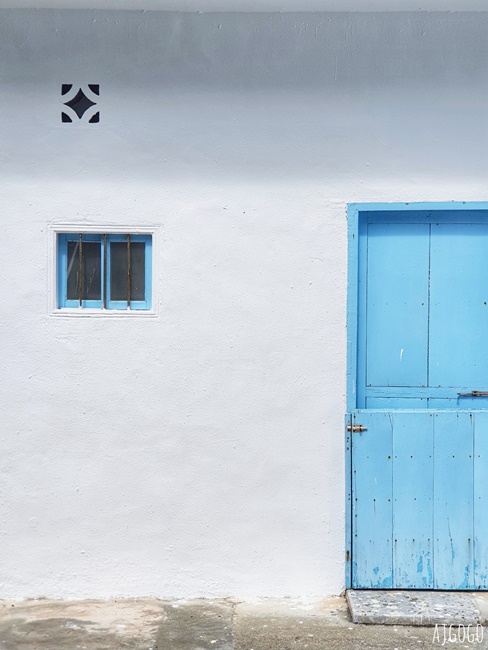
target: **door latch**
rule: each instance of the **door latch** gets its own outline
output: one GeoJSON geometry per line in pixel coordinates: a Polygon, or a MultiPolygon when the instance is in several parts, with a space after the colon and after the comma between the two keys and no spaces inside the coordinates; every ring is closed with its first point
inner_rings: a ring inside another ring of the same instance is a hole
{"type": "Polygon", "coordinates": [[[355,433],[356,432],[362,432],[367,430],[367,427],[364,426],[360,424],[356,424],[352,425],[347,425],[347,431],[355,433]]]}
{"type": "Polygon", "coordinates": [[[474,391],[468,392],[458,392],[458,396],[482,397],[488,397],[488,391],[472,390],[474,391]]]}

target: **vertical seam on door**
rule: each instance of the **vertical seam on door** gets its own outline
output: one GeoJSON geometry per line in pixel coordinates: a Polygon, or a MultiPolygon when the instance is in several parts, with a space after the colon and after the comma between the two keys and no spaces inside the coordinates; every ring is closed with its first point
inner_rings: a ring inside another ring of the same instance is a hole
{"type": "MultiPolygon", "coordinates": [[[[431,258],[432,236],[432,222],[429,225],[429,245],[428,268],[428,286],[427,307],[428,311],[427,322],[427,387],[430,387],[430,322],[431,300],[431,258]]],[[[430,399],[428,399],[427,407],[430,407],[430,399]]]]}

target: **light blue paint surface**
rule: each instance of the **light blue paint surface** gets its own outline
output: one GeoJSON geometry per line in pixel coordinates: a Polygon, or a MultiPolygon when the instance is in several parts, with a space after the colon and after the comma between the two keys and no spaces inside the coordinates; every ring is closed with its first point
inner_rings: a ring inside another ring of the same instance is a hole
{"type": "Polygon", "coordinates": [[[353,575],[353,586],[365,588],[393,588],[392,575],[393,512],[392,505],[392,442],[390,412],[364,411],[353,417],[353,422],[359,422],[369,429],[365,433],[353,433],[352,477],[353,497],[353,554],[355,565],[353,575]]]}
{"type": "Polygon", "coordinates": [[[391,412],[391,432],[393,439],[392,473],[393,517],[393,585],[408,584],[413,588],[433,588],[433,533],[432,529],[433,511],[432,487],[434,480],[432,421],[432,414],[427,411],[412,411],[402,413],[391,412]]]}
{"type": "Polygon", "coordinates": [[[475,412],[461,411],[439,411],[434,414],[434,491],[434,524],[435,589],[472,589],[477,587],[474,582],[473,561],[474,518],[473,503],[473,472],[474,468],[473,453],[475,412]]]}
{"type": "MultiPolygon", "coordinates": [[[[102,271],[100,288],[101,294],[101,300],[82,300],[81,308],[103,309],[105,291],[107,292],[106,299],[106,308],[110,310],[128,310],[127,301],[116,301],[111,299],[110,292],[110,275],[111,271],[110,256],[112,242],[127,242],[127,234],[108,234],[106,240],[108,246],[105,252],[105,240],[102,234],[83,233],[82,239],[84,243],[90,241],[100,243],[100,262],[102,266],[106,254],[106,284],[104,285],[102,271]]],[[[67,245],[68,241],[78,241],[80,233],[69,233],[67,234],[59,234],[57,240],[57,302],[58,308],[80,308],[79,300],[67,300],[67,245]]],[[[130,310],[150,310],[152,305],[152,235],[131,234],[131,242],[143,242],[145,246],[145,300],[130,300],[130,310]]]]}
{"type": "Polygon", "coordinates": [[[479,589],[488,589],[488,520],[487,516],[488,506],[488,411],[477,411],[474,422],[473,474],[474,482],[473,496],[474,544],[473,548],[474,560],[474,580],[479,589]]]}
{"type": "Polygon", "coordinates": [[[431,246],[430,285],[431,300],[430,313],[430,337],[429,356],[430,386],[448,386],[471,385],[473,389],[488,390],[487,366],[488,350],[488,224],[456,224],[436,223],[432,225],[431,246]]]}
{"type": "Polygon", "coordinates": [[[366,328],[366,381],[366,386],[427,386],[427,374],[429,266],[429,224],[370,223],[367,232],[367,280],[365,288],[367,293],[366,328]]]}
{"type": "Polygon", "coordinates": [[[488,481],[483,463],[488,459],[488,412],[441,409],[381,410],[368,409],[354,411],[353,420],[367,427],[367,431],[353,434],[353,523],[353,568],[352,583],[355,588],[397,588],[477,590],[487,588],[488,564],[488,481]]]}
{"type": "Polygon", "coordinates": [[[488,459],[488,398],[458,396],[459,392],[488,389],[488,208],[487,204],[350,205],[350,252],[348,405],[354,422],[367,427],[367,431],[351,434],[352,500],[352,585],[357,588],[389,588],[482,589],[488,585],[488,480],[483,469],[488,459]]]}

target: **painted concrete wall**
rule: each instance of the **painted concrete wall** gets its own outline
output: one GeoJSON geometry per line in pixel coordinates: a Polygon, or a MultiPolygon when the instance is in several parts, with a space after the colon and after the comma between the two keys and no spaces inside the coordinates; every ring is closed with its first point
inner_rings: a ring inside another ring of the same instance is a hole
{"type": "Polygon", "coordinates": [[[394,11],[486,11],[486,0],[0,0],[0,7],[4,8],[105,9],[122,9],[129,10],[211,12],[223,11],[228,12],[319,12],[342,11],[355,12],[394,11]]]}
{"type": "Polygon", "coordinates": [[[344,462],[343,421],[345,402],[346,203],[352,201],[487,200],[488,14],[200,14],[3,10],[0,14],[0,130],[2,249],[0,268],[3,292],[1,311],[0,595],[4,597],[148,595],[175,596],[336,594],[344,587],[344,462]],[[51,314],[51,224],[159,226],[157,318],[64,318],[51,314]],[[101,124],[61,124],[60,85],[100,83],[101,124]]]}

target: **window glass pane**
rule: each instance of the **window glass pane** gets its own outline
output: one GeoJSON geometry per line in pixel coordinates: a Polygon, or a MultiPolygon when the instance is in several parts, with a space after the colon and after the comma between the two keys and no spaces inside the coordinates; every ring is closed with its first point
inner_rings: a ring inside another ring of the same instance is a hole
{"type": "MultiPolygon", "coordinates": [[[[101,300],[101,248],[99,242],[83,242],[82,250],[83,276],[82,296],[83,300],[101,300]]],[[[67,296],[68,300],[79,300],[79,241],[68,241],[67,246],[67,296]]]]}
{"type": "Polygon", "coordinates": [[[110,299],[116,301],[127,301],[127,242],[112,242],[110,245],[110,299]]]}
{"type": "MultiPolygon", "coordinates": [[[[111,242],[110,247],[110,299],[116,301],[127,301],[127,242],[111,242]]],[[[131,242],[130,246],[131,256],[131,300],[145,300],[145,246],[144,242],[131,242]]]]}
{"type": "Polygon", "coordinates": [[[83,242],[82,250],[83,274],[83,300],[101,300],[101,246],[100,242],[83,242]]]}
{"type": "Polygon", "coordinates": [[[67,243],[67,300],[79,300],[79,289],[78,285],[79,279],[79,242],[69,241],[67,243]]]}
{"type": "Polygon", "coordinates": [[[130,250],[131,248],[131,300],[145,300],[145,246],[144,242],[131,242],[130,250]]]}

